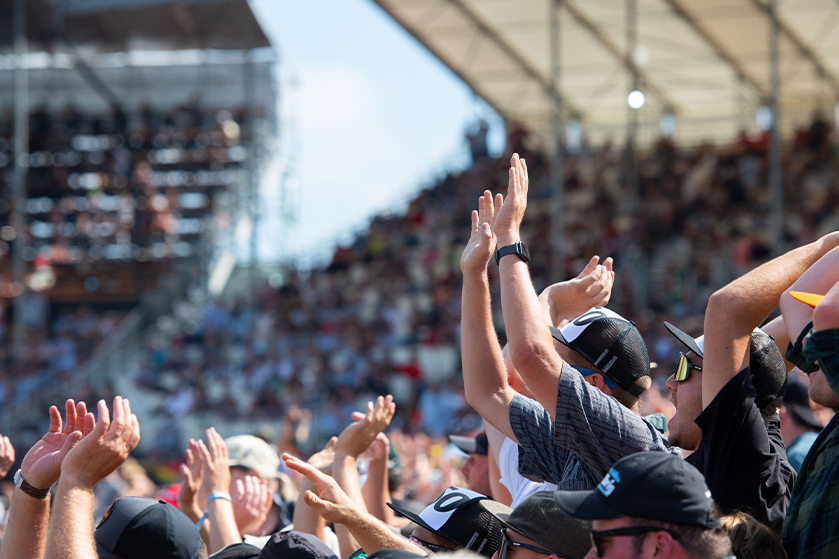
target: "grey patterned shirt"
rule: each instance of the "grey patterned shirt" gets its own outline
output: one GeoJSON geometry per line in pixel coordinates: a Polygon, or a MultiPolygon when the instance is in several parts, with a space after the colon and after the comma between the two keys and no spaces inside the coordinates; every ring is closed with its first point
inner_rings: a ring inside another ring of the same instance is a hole
{"type": "Polygon", "coordinates": [[[519,471],[522,475],[533,476],[557,484],[559,490],[593,489],[615,461],[632,453],[651,450],[678,452],[654,426],[595,387],[588,384],[576,369],[564,363],[560,377],[555,422],[539,403],[519,395],[515,396],[510,405],[510,424],[519,443],[519,471]]]}

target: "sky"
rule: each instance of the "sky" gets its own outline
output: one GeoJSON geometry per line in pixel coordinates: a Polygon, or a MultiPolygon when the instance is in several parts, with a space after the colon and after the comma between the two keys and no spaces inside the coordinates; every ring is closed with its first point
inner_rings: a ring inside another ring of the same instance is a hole
{"type": "Polygon", "coordinates": [[[289,151],[299,186],[296,227],[287,234],[293,236],[293,243],[279,245],[274,238],[265,239],[260,250],[270,258],[278,251],[297,251],[305,259],[323,262],[332,252],[335,242],[345,242],[377,213],[401,211],[417,190],[448,170],[463,168],[470,161],[464,137],[466,127],[483,117],[491,124],[490,151],[503,149],[503,124],[497,114],[371,0],[250,0],[253,9],[279,54],[285,93],[291,105],[291,118],[282,124],[296,145],[289,151]]]}

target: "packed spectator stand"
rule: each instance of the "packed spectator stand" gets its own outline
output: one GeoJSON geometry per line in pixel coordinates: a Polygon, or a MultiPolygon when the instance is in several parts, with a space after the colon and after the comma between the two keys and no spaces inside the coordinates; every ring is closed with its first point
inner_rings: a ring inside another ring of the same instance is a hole
{"type": "MultiPolygon", "coordinates": [[[[248,301],[218,299],[206,303],[196,321],[174,321],[178,329],[150,330],[143,364],[132,375],[136,389],[156,394],[166,431],[151,434],[153,441],[135,455],[141,463],[127,461],[97,489],[97,517],[117,495],[168,496],[197,526],[212,523],[201,544],[212,552],[261,531],[243,528],[236,503],[259,493],[259,481],[246,480],[239,489],[213,465],[229,461],[232,472],[237,447],[210,428],[200,444],[190,439],[181,489],[156,490],[175,480],[188,433],[180,432],[184,417],[199,417],[207,425],[225,425],[238,418],[275,426],[266,436],[278,442],[278,450],[308,457],[327,444],[327,449],[303,462],[287,455],[279,488],[274,487],[273,512],[294,503],[297,488],[315,487],[322,501],[306,498],[306,504],[338,525],[346,524],[351,540],[336,528],[337,540],[317,536],[344,558],[348,546],[367,548],[378,521],[398,524],[390,513],[365,517],[361,529],[336,486],[358,502],[347,473],[360,466],[362,477],[373,476],[383,451],[374,449],[376,436],[386,425],[401,477],[389,489],[404,502],[427,503],[467,483],[468,472],[458,473],[443,434],[480,430],[481,418],[465,403],[461,373],[461,278],[458,259],[469,237],[465,219],[483,191],[504,192],[509,163],[480,154],[469,169],[448,176],[413,199],[404,215],[380,215],[348,246],[338,247],[328,266],[311,270],[290,270],[278,288],[266,283],[248,301]],[[336,444],[347,463],[332,463],[331,477],[318,472],[320,456],[336,444]],[[238,529],[229,536],[223,502],[229,482],[238,529]],[[367,407],[367,417],[351,415],[379,394],[394,394],[367,407]],[[203,512],[185,503],[204,498],[208,506],[203,512]],[[299,487],[300,473],[314,485],[299,487]],[[338,510],[322,504],[333,498],[338,510]]],[[[649,347],[654,385],[643,394],[640,415],[660,412],[670,419],[674,411],[664,384],[676,366],[679,344],[661,325],[667,319],[690,331],[700,330],[710,294],[767,260],[776,249],[766,242],[765,140],[743,136],[730,146],[679,149],[666,139],[640,155],[638,167],[642,204],[632,203],[622,153],[610,146],[582,149],[566,159],[566,278],[576,276],[591,255],[612,256],[618,279],[608,307],[633,319],[649,347]]],[[[48,319],[45,301],[32,296],[32,307],[41,306],[41,320],[31,326],[42,336],[23,361],[5,353],[4,402],[24,403],[36,412],[61,394],[81,402],[112,396],[108,388],[73,385],[69,374],[118,321],[120,313],[60,310],[48,319]]],[[[836,228],[833,142],[819,119],[786,146],[788,215],[785,242],[790,248],[808,244],[836,228]]],[[[530,270],[537,293],[557,278],[550,278],[548,164],[520,133],[511,137],[512,147],[527,159],[530,177],[529,206],[521,230],[531,247],[530,270]]],[[[686,519],[714,532],[714,557],[728,546],[728,538],[756,522],[751,516],[722,518],[709,508],[709,520],[686,519]]],[[[411,540],[391,540],[389,545],[413,553],[439,549],[415,533],[411,540]]],[[[122,462],[139,441],[137,420],[117,439],[122,462]]],[[[701,472],[688,471],[697,485],[677,499],[710,499],[701,472]]],[[[688,462],[660,452],[667,460],[643,468],[666,468],[670,475],[688,462]]],[[[559,514],[588,519],[574,502],[558,500],[559,514]]],[[[639,471],[632,454],[614,465],[623,476],[639,471]]],[[[489,266],[491,299],[500,300],[499,272],[489,266]]],[[[113,414],[132,415],[126,400],[115,399],[113,414]]],[[[601,554],[610,531],[595,532],[594,545],[601,554]]],[[[424,527],[424,515],[393,507],[424,527]]],[[[504,338],[502,317],[496,306],[494,327],[504,338]]],[[[44,426],[43,412],[31,426],[29,436],[44,426]]],[[[141,161],[134,169],[133,177],[150,169],[141,161]]],[[[764,550],[779,544],[770,533],[764,550]]],[[[267,527],[274,517],[256,514],[267,527]]],[[[589,524],[577,526],[583,540],[589,524]]],[[[306,525],[295,515],[295,531],[306,525]]],[[[453,545],[472,549],[452,536],[453,545]]]]}

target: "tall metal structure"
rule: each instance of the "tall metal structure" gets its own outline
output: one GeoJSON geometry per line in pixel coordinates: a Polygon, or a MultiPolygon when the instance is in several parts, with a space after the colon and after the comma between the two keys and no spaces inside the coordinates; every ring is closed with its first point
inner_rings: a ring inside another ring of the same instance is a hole
{"type": "Polygon", "coordinates": [[[770,84],[771,138],[769,158],[769,187],[771,199],[770,227],[772,243],[776,254],[782,253],[783,233],[784,198],[780,124],[780,105],[779,100],[780,92],[779,53],[779,35],[778,4],[777,0],[770,0],[767,6],[767,14],[769,18],[769,50],[770,84]]]}
{"type": "Polygon", "coordinates": [[[551,199],[551,230],[552,276],[557,282],[565,279],[564,263],[565,259],[564,248],[564,166],[563,117],[562,113],[563,107],[562,97],[559,93],[560,89],[561,66],[560,37],[560,12],[562,0],[550,0],[550,35],[551,87],[553,103],[553,109],[551,123],[551,165],[550,169],[551,199]]]}
{"type": "Polygon", "coordinates": [[[13,196],[11,223],[16,233],[13,254],[13,279],[16,296],[14,300],[14,353],[20,356],[26,346],[26,330],[24,320],[24,300],[22,296],[24,292],[25,267],[24,252],[26,236],[25,231],[25,216],[26,184],[28,176],[29,135],[28,120],[28,76],[26,63],[27,45],[26,12],[26,0],[15,0],[14,11],[14,41],[15,59],[14,82],[15,86],[14,97],[14,155],[13,196]]]}
{"type": "MultiPolygon", "coordinates": [[[[636,165],[636,150],[638,130],[638,109],[631,106],[627,103],[627,129],[626,152],[627,186],[628,193],[632,198],[633,211],[636,207],[639,194],[639,184],[636,165]]],[[[626,0],[625,6],[626,12],[626,48],[627,66],[630,70],[629,90],[626,95],[639,90],[638,70],[633,61],[637,48],[637,0],[626,0]]]]}

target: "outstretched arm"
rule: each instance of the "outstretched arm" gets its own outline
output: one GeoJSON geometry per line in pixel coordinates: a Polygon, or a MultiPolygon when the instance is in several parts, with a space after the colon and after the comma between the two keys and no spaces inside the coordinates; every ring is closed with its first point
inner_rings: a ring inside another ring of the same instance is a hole
{"type": "Polygon", "coordinates": [[[703,367],[702,388],[703,407],[707,407],[725,385],[748,364],[750,333],[778,304],[782,294],[810,267],[839,243],[839,234],[832,233],[815,242],[793,250],[762,265],[715,292],[710,298],[705,316],[705,351],[703,367]]]}
{"type": "Polygon", "coordinates": [[[349,495],[345,493],[334,479],[308,464],[285,453],[282,457],[288,467],[301,473],[314,485],[318,494],[308,489],[302,496],[305,504],[316,510],[325,520],[345,527],[353,536],[361,548],[369,555],[382,549],[398,549],[425,556],[425,551],[404,538],[397,535],[384,523],[370,514],[356,503],[349,495]]]}
{"type": "MultiPolygon", "coordinates": [[[[308,490],[315,491],[315,485],[306,477],[300,487],[301,496],[298,500],[294,509],[293,521],[294,529],[306,533],[312,534],[322,541],[326,542],[325,535],[325,522],[316,510],[307,505],[301,495],[308,490]]],[[[327,443],[324,449],[313,455],[308,459],[308,464],[314,468],[326,474],[331,472],[334,455],[333,447],[337,441],[337,437],[332,437],[327,443]]]]}
{"type": "Polygon", "coordinates": [[[61,471],[52,518],[49,528],[45,555],[45,559],[89,559],[97,556],[92,530],[94,498],[93,487],[122,464],[140,440],[140,431],[136,416],[132,414],[129,402],[118,396],[113,401],[113,422],[111,419],[107,405],[103,399],[98,404],[98,421],[93,425],[93,414],[86,416],[85,431],[91,431],[68,452],[61,465],[61,471]]]}
{"type": "MultiPolygon", "coordinates": [[[[61,464],[65,456],[83,436],[88,413],[84,402],[75,403],[72,399],[65,402],[66,423],[62,423],[62,415],[54,405],[49,409],[50,421],[49,431],[27,453],[21,465],[21,476],[36,489],[48,489],[59,479],[61,464]]],[[[22,557],[42,558],[44,553],[49,520],[50,498],[49,494],[43,499],[37,499],[15,487],[11,503],[3,545],[0,549],[0,559],[16,559],[22,557]]],[[[89,418],[92,424],[92,413],[89,418]]]]}
{"type": "Polygon", "coordinates": [[[199,494],[199,503],[205,504],[205,513],[210,524],[208,552],[212,554],[231,544],[238,543],[242,541],[234,515],[232,499],[229,493],[231,477],[228,458],[228,450],[224,439],[212,427],[204,431],[207,442],[198,441],[203,463],[203,479],[199,494]]]}
{"type": "MultiPolygon", "coordinates": [[[[528,387],[542,406],[554,417],[558,384],[563,361],[554,348],[553,340],[543,311],[533,287],[527,263],[512,255],[501,259],[499,263],[501,286],[502,307],[512,362],[528,387]]],[[[499,247],[504,247],[521,241],[519,229],[526,208],[528,188],[527,164],[514,153],[511,161],[507,196],[498,212],[492,227],[499,247]]]]}
{"type": "MultiPolygon", "coordinates": [[[[800,291],[818,294],[826,294],[839,279],[839,248],[834,248],[821,258],[797,279],[794,284],[780,297],[780,306],[790,340],[795,341],[805,326],[813,320],[814,309],[804,303],[796,300],[790,295],[790,291],[800,291]]],[[[819,240],[824,242],[834,233],[819,240]]],[[[786,349],[782,347],[782,353],[786,349]]]]}
{"type": "MultiPolygon", "coordinates": [[[[486,191],[479,201],[479,210],[472,212],[471,236],[461,258],[461,268],[464,278],[462,301],[461,347],[465,394],[467,401],[484,419],[509,438],[516,440],[509,419],[509,407],[516,392],[509,386],[503,356],[492,322],[487,264],[492,256],[496,243],[490,224],[494,216],[494,205],[490,191],[486,191]]],[[[498,195],[499,204],[502,198],[498,195]]]]}

